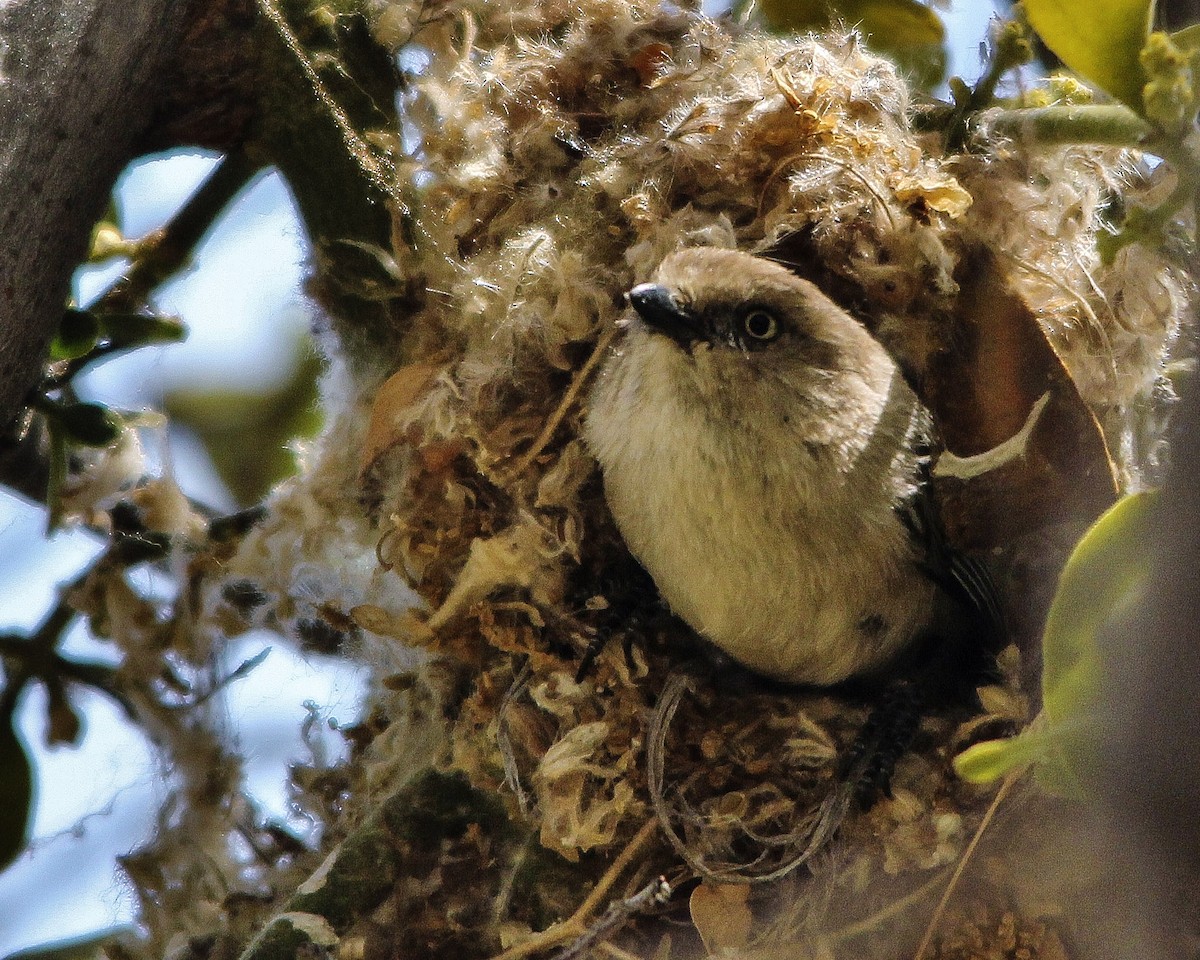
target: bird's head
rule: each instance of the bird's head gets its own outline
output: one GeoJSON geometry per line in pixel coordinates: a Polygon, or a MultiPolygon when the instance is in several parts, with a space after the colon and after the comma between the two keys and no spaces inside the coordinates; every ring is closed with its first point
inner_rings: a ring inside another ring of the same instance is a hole
{"type": "Polygon", "coordinates": [[[651,282],[635,286],[627,295],[634,314],[626,323],[638,335],[675,348],[657,350],[665,362],[687,376],[709,374],[718,379],[775,375],[795,383],[828,373],[849,373],[873,380],[875,374],[890,374],[891,361],[862,325],[810,283],[778,264],[740,251],[704,247],[682,250],[665,258],[651,282]]]}

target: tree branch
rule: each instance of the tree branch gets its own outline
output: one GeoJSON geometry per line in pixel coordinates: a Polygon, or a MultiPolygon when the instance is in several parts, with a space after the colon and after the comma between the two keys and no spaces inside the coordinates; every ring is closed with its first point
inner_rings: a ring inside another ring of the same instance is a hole
{"type": "Polygon", "coordinates": [[[0,389],[0,425],[7,428],[19,414],[29,390],[39,377],[48,344],[63,311],[73,270],[83,258],[93,224],[101,212],[117,176],[133,155],[156,110],[161,72],[174,53],[185,22],[188,4],[181,0],[17,0],[0,9],[0,46],[4,51],[4,82],[0,87],[0,389]]]}

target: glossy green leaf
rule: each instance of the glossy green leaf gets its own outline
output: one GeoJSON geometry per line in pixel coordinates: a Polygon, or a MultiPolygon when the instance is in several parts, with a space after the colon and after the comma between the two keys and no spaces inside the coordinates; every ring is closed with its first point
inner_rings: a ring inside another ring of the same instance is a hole
{"type": "Polygon", "coordinates": [[[97,316],[105,337],[113,347],[119,348],[153,344],[171,343],[185,340],[187,331],[185,327],[177,318],[133,313],[101,314],[97,316]]]}
{"type": "Polygon", "coordinates": [[[1138,57],[1149,33],[1153,12],[1153,0],[1025,0],[1025,9],[1030,24],[1046,45],[1072,70],[1140,113],[1142,109],[1142,91],[1147,79],[1138,57]]]}
{"type": "Polygon", "coordinates": [[[1126,496],[1100,517],[1078,543],[1062,571],[1047,620],[1043,641],[1043,696],[1045,710],[1052,724],[1065,724],[1096,701],[1102,666],[1096,641],[1100,628],[1112,618],[1127,610],[1140,594],[1148,576],[1151,560],[1151,520],[1158,493],[1150,492],[1126,496]]]}
{"type": "Polygon", "coordinates": [[[84,445],[100,447],[112,443],[118,436],[122,428],[121,418],[113,411],[103,405],[87,402],[68,404],[60,408],[56,415],[60,425],[73,440],[84,445]]]}
{"type": "Polygon", "coordinates": [[[83,356],[95,347],[100,330],[100,322],[90,313],[82,310],[68,309],[64,314],[57,333],[51,344],[50,357],[52,361],[69,360],[83,356]]]}
{"type": "Polygon", "coordinates": [[[843,0],[839,3],[830,3],[826,0],[759,0],[756,8],[769,28],[778,32],[798,32],[826,28],[839,21],[856,28],[868,36],[876,35],[876,40],[888,44],[915,46],[940,43],[945,37],[944,25],[935,12],[917,0],[843,0]]]}
{"type": "Polygon", "coordinates": [[[0,726],[0,871],[11,864],[23,850],[27,842],[33,801],[33,767],[25,745],[13,727],[13,717],[8,716],[0,726]]]}
{"type": "Polygon", "coordinates": [[[917,0],[843,0],[833,3],[823,0],[758,0],[755,8],[768,28],[777,32],[798,32],[827,29],[841,23],[855,28],[863,35],[871,49],[892,57],[912,82],[930,91],[944,78],[947,61],[944,25],[936,12],[917,0]]]}
{"type": "Polygon", "coordinates": [[[939,16],[931,8],[913,0],[869,0],[860,4],[856,16],[844,15],[850,25],[855,26],[866,36],[874,48],[888,50],[918,47],[940,46],[945,41],[945,27],[939,16]]]}
{"type": "Polygon", "coordinates": [[[1043,722],[1012,738],[975,744],[955,758],[954,765],[960,776],[973,782],[989,782],[1016,768],[1036,763],[1040,782],[1049,789],[1064,796],[1084,793],[1083,774],[1093,767],[1102,745],[1102,732],[1094,715],[1104,668],[1097,640],[1102,628],[1110,626],[1131,608],[1147,582],[1152,556],[1153,510],[1158,498],[1156,492],[1126,496],[1100,517],[1076,545],[1060,576],[1043,635],[1043,722]]]}

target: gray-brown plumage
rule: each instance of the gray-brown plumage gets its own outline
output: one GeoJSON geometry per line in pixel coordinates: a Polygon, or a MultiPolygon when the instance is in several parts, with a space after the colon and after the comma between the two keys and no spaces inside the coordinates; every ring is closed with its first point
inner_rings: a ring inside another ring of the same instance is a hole
{"type": "Polygon", "coordinates": [[[661,263],[653,282],[632,289],[625,336],[603,369],[590,401],[584,436],[603,469],[606,498],[621,533],[675,613],[732,657],[755,671],[780,680],[825,685],[885,668],[930,623],[939,591],[923,569],[925,559],[901,513],[918,493],[929,418],[890,357],[862,326],[815,287],[777,264],[729,249],[699,248],[674,253],[661,263]]]}

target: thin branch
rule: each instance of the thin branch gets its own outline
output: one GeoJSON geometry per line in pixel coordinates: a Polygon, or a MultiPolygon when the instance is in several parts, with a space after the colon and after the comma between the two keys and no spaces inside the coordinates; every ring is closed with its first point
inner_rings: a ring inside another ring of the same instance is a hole
{"type": "Polygon", "coordinates": [[[131,268],[124,278],[111,288],[91,309],[100,312],[116,312],[140,309],[151,292],[187,264],[194,250],[232,200],[263,167],[239,150],[223,157],[196,191],[161,230],[140,242],[131,268]]]}
{"type": "Polygon", "coordinates": [[[1144,147],[1155,133],[1155,128],[1128,108],[1120,105],[1090,105],[1059,105],[1037,108],[1000,108],[982,112],[979,116],[983,125],[992,132],[1017,139],[1032,140],[1045,145],[1090,143],[1135,148],[1144,147]]]}
{"type": "Polygon", "coordinates": [[[643,853],[657,831],[659,823],[652,817],[638,832],[600,879],[596,886],[571,917],[494,956],[491,960],[516,960],[563,945],[572,940],[589,935],[588,921],[601,905],[620,876],[631,863],[643,853]]]}
{"type": "Polygon", "coordinates": [[[510,468],[507,475],[511,479],[516,478],[527,469],[542,452],[577,399],[582,389],[595,369],[603,359],[617,332],[616,327],[610,326],[600,335],[592,352],[570,383],[558,406],[548,419],[530,448],[510,468]]]}
{"type": "Polygon", "coordinates": [[[532,667],[526,662],[505,694],[497,712],[497,746],[501,754],[503,766],[505,783],[516,797],[519,809],[523,817],[528,818],[533,802],[521,783],[519,768],[513,748],[507,718],[508,709],[525,693],[532,676],[532,667]]]}
{"type": "Polygon", "coordinates": [[[657,822],[652,819],[647,821],[617,858],[576,912],[575,917],[580,918],[588,916],[596,911],[621,873],[642,853],[656,834],[658,827],[657,822]]]}
{"type": "Polygon", "coordinates": [[[369,145],[359,134],[343,108],[329,91],[314,67],[308,53],[274,0],[257,0],[259,8],[275,28],[280,37],[297,62],[312,88],[315,97],[326,110],[336,125],[348,153],[371,182],[388,196],[393,197],[395,193],[391,171],[384,166],[369,145]]]}
{"type": "Polygon", "coordinates": [[[134,714],[133,706],[120,690],[115,679],[117,671],[105,664],[71,659],[58,652],[58,648],[67,630],[80,614],[70,603],[71,595],[85,585],[87,581],[110,568],[122,568],[149,558],[141,553],[131,556],[125,538],[117,541],[102,553],[77,576],[60,589],[58,600],[34,631],[25,638],[11,632],[0,636],[0,655],[17,661],[19,665],[4,685],[0,713],[15,701],[21,691],[30,681],[37,680],[48,683],[63,679],[91,687],[110,697],[132,718],[134,714]]]}
{"type": "Polygon", "coordinates": [[[611,903],[603,916],[574,942],[555,955],[554,960],[573,960],[615,933],[634,916],[647,910],[653,906],[667,903],[671,894],[670,884],[662,877],[658,877],[629,898],[611,903]]]}
{"type": "Polygon", "coordinates": [[[978,846],[985,831],[992,821],[1001,804],[1025,770],[1019,769],[1009,774],[1002,783],[962,856],[928,924],[921,942],[914,956],[914,960],[923,960],[930,946],[935,933],[943,918],[949,903],[960,882],[962,877],[978,846]]]}

